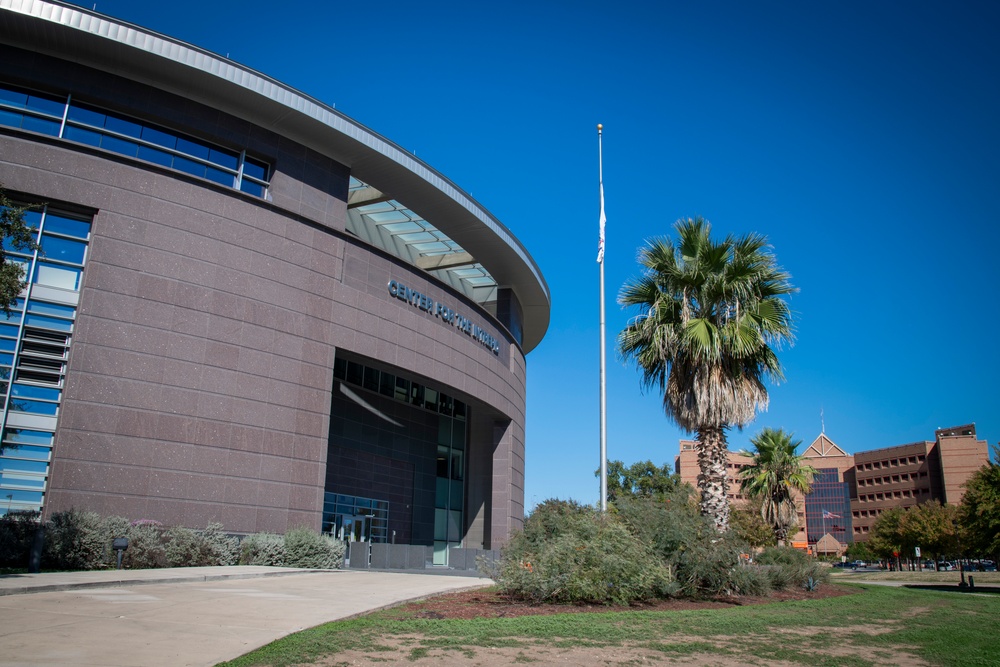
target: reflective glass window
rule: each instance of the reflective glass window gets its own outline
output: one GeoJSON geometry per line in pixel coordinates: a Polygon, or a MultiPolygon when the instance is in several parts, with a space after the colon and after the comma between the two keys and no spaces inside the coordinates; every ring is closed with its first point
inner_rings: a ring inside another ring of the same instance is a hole
{"type": "Polygon", "coordinates": [[[26,101],[25,108],[31,110],[48,115],[61,118],[64,112],[66,102],[35,94],[29,94],[26,101]]]}
{"type": "Polygon", "coordinates": [[[268,169],[267,165],[251,158],[245,158],[244,162],[243,171],[244,177],[249,177],[261,181],[265,181],[267,177],[267,173],[268,169]]]}
{"type": "Polygon", "coordinates": [[[57,414],[58,408],[58,404],[39,401],[16,399],[12,397],[9,408],[13,411],[53,416],[57,414]]]}
{"type": "Polygon", "coordinates": [[[14,489],[4,489],[3,497],[9,494],[12,495],[12,501],[16,503],[22,503],[38,505],[42,502],[43,494],[41,491],[34,491],[14,489]]]}
{"type": "Polygon", "coordinates": [[[55,401],[59,400],[61,394],[61,390],[47,387],[41,387],[16,383],[12,386],[11,394],[13,397],[48,400],[55,401]]]}
{"type": "Polygon", "coordinates": [[[40,262],[36,265],[36,271],[33,281],[36,283],[57,288],[75,291],[79,290],[80,282],[82,270],[71,267],[50,265],[40,262]]]}
{"type": "Polygon", "coordinates": [[[29,314],[24,320],[27,325],[67,332],[72,330],[72,322],[49,317],[29,314]]]}
{"type": "Polygon", "coordinates": [[[140,138],[143,128],[139,123],[114,115],[108,113],[104,126],[107,130],[130,137],[136,138],[140,138]]]}
{"type": "Polygon", "coordinates": [[[20,108],[24,108],[27,102],[27,94],[25,93],[9,89],[4,87],[0,87],[0,104],[3,104],[20,108]]]}
{"type": "Polygon", "coordinates": [[[21,129],[53,136],[58,136],[59,130],[61,123],[58,121],[34,117],[25,115],[21,124],[21,129]]]}
{"type": "Polygon", "coordinates": [[[218,183],[227,187],[234,187],[235,181],[235,174],[211,167],[207,167],[205,171],[205,177],[209,180],[218,183]]]}
{"type": "Polygon", "coordinates": [[[91,226],[91,222],[68,217],[54,213],[47,213],[45,220],[45,228],[46,232],[51,232],[84,239],[89,237],[91,226]]]}
{"type": "Polygon", "coordinates": [[[51,445],[53,440],[53,433],[49,432],[24,429],[16,429],[12,428],[7,430],[4,435],[5,441],[20,444],[43,445],[51,445]]]}
{"type": "Polygon", "coordinates": [[[5,444],[4,454],[8,457],[14,457],[46,462],[50,459],[51,453],[51,448],[30,445],[5,444]]]}
{"type": "Polygon", "coordinates": [[[78,122],[92,127],[103,128],[106,120],[106,115],[95,110],[73,104],[70,108],[67,114],[67,120],[70,122],[78,122]]]}
{"type": "Polygon", "coordinates": [[[211,150],[209,146],[201,142],[185,137],[178,137],[176,148],[179,151],[188,155],[204,159],[209,159],[211,150]]]}
{"type": "Polygon", "coordinates": [[[209,151],[209,159],[212,163],[231,170],[236,171],[239,166],[239,154],[219,148],[211,148],[209,151]]]}
{"type": "Polygon", "coordinates": [[[103,135],[98,132],[82,128],[71,126],[67,126],[64,130],[63,137],[68,140],[100,148],[103,135]]]}
{"type": "Polygon", "coordinates": [[[3,125],[11,127],[20,127],[23,117],[23,113],[9,111],[0,109],[0,125],[3,125]]]}
{"type": "Polygon", "coordinates": [[[244,192],[258,197],[262,197],[264,193],[264,187],[261,185],[244,179],[241,183],[240,190],[244,192]]]}
{"type": "Polygon", "coordinates": [[[76,308],[71,306],[40,301],[32,299],[28,305],[28,312],[33,313],[49,315],[68,318],[74,318],[76,313],[76,308]]]}
{"type": "Polygon", "coordinates": [[[46,461],[25,459],[0,459],[0,471],[25,472],[29,473],[46,474],[48,465],[46,461]]]}
{"type": "Polygon", "coordinates": [[[173,168],[188,174],[199,177],[204,178],[206,171],[206,165],[186,158],[176,157],[174,160],[173,168]]]}
{"type": "Polygon", "coordinates": [[[101,148],[124,155],[131,157],[136,157],[138,150],[138,144],[109,135],[103,135],[101,143],[101,148]]]}
{"type": "Polygon", "coordinates": [[[83,265],[86,251],[87,244],[83,242],[43,234],[41,242],[41,249],[45,259],[83,265]]]}
{"type": "Polygon", "coordinates": [[[162,147],[172,149],[176,148],[177,136],[154,127],[148,126],[143,126],[140,137],[144,140],[162,147]]]}
{"type": "Polygon", "coordinates": [[[139,146],[138,158],[168,168],[173,166],[174,156],[170,153],[146,146],[139,146]]]}

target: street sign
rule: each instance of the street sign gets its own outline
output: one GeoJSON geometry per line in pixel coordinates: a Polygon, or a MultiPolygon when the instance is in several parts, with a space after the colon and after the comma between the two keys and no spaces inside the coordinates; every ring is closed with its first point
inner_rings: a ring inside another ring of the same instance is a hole
{"type": "Polygon", "coordinates": [[[915,556],[916,558],[920,558],[921,556],[921,550],[919,546],[915,547],[915,556]]]}

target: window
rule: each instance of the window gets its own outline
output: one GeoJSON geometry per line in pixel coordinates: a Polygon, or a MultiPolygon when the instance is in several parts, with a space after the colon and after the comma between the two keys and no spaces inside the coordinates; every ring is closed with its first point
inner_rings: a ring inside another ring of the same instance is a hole
{"type": "Polygon", "coordinates": [[[90,218],[48,206],[26,211],[25,220],[45,254],[7,248],[9,258],[22,264],[31,280],[23,296],[15,302],[9,315],[0,314],[0,424],[4,448],[0,458],[0,496],[9,495],[11,502],[0,510],[40,510],[43,505],[53,437],[60,411],[66,364],[75,323],[77,295],[87,256],[91,224],[90,218]]]}
{"type": "Polygon", "coordinates": [[[242,152],[225,148],[164,127],[81,103],[72,99],[31,92],[0,84],[0,124],[59,137],[173,169],[260,197],[264,197],[269,183],[269,165],[242,152]]]}

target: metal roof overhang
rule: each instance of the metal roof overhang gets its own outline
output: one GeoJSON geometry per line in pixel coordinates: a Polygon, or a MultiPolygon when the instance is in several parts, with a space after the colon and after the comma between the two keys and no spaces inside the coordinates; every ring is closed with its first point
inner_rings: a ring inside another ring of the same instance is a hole
{"type": "Polygon", "coordinates": [[[222,57],[149,30],[77,7],[48,0],[0,0],[0,42],[66,59],[189,98],[271,130],[348,166],[355,177],[373,186],[420,214],[479,261],[502,287],[513,289],[523,310],[523,351],[529,352],[540,343],[549,325],[551,304],[548,287],[532,257],[507,228],[448,179],[396,145],[330,107],[271,78],[222,57]]]}

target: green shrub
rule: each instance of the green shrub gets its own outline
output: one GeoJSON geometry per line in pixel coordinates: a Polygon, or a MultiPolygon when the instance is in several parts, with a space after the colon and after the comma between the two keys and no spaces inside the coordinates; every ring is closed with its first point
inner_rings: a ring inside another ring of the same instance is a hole
{"type": "Polygon", "coordinates": [[[730,586],[735,594],[749,596],[762,597],[771,592],[772,588],[770,577],[762,568],[751,565],[740,565],[733,569],[729,575],[730,586]]]}
{"type": "Polygon", "coordinates": [[[212,565],[226,566],[236,564],[239,558],[240,548],[238,539],[223,532],[221,523],[211,522],[201,534],[211,555],[212,565]]]}
{"type": "Polygon", "coordinates": [[[107,567],[107,554],[110,544],[105,542],[100,516],[93,512],[71,509],[66,511],[53,513],[46,523],[46,534],[43,552],[43,562],[47,569],[62,570],[85,570],[102,569],[107,567]]]}
{"type": "Polygon", "coordinates": [[[129,540],[129,545],[124,555],[123,564],[126,569],[146,569],[168,567],[168,563],[163,525],[158,522],[147,520],[140,520],[134,522],[130,525],[126,535],[129,540]]]}
{"type": "Polygon", "coordinates": [[[552,500],[542,504],[526,519],[523,530],[515,535],[503,550],[496,568],[498,586],[505,594],[532,601],[581,603],[622,604],[669,595],[675,589],[669,568],[658,560],[651,549],[636,538],[616,516],[599,512],[572,502],[552,500]]]}
{"type": "Polygon", "coordinates": [[[661,500],[641,499],[626,499],[616,503],[616,510],[629,528],[643,542],[650,545],[657,557],[673,571],[681,595],[695,597],[738,594],[744,590],[759,589],[759,582],[748,578],[757,576],[738,572],[740,554],[746,552],[748,546],[733,532],[719,534],[710,520],[701,515],[690,486],[683,486],[661,500]]]}
{"type": "Polygon", "coordinates": [[[285,556],[284,561],[285,566],[292,567],[327,569],[334,569],[342,567],[345,549],[344,542],[320,534],[308,528],[302,527],[289,530],[284,537],[285,556]]]}
{"type": "Polygon", "coordinates": [[[240,545],[240,551],[239,564],[245,565],[284,566],[285,557],[285,541],[283,536],[266,533],[258,533],[245,536],[240,545]]]}
{"type": "Polygon", "coordinates": [[[215,565],[207,544],[202,535],[191,529],[179,526],[173,526],[163,531],[162,536],[165,559],[168,567],[193,567],[215,565]]]}
{"type": "Polygon", "coordinates": [[[761,570],[767,574],[772,588],[778,590],[804,587],[811,579],[817,587],[819,583],[828,581],[829,575],[829,569],[811,560],[809,556],[803,552],[789,547],[771,547],[756,556],[755,560],[761,570]]]}
{"type": "Polygon", "coordinates": [[[36,511],[12,511],[0,517],[0,567],[15,568],[27,568],[31,547],[39,527],[39,519],[40,513],[36,511]]]}

